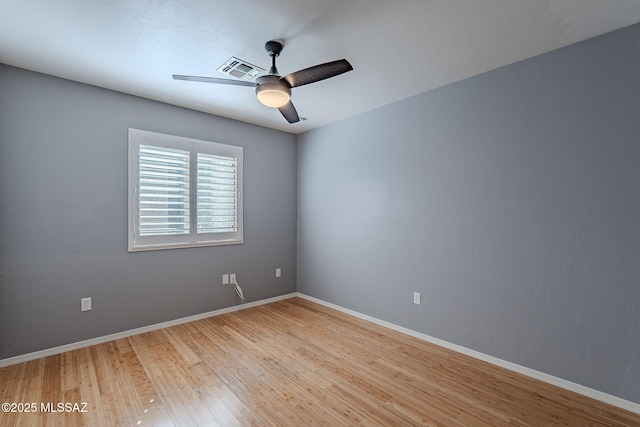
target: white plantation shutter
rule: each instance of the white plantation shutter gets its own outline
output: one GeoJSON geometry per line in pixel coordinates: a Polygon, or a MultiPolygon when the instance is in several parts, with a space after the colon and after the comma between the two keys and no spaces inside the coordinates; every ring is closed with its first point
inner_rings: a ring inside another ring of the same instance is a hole
{"type": "Polygon", "coordinates": [[[237,231],[237,205],[236,201],[237,189],[237,158],[198,153],[197,158],[197,233],[228,233],[237,231]]]}
{"type": "Polygon", "coordinates": [[[129,251],[151,250],[184,247],[242,243],[242,148],[233,146],[129,129],[129,251]]]}
{"type": "Polygon", "coordinates": [[[139,184],[138,188],[139,230],[140,236],[189,234],[190,217],[189,208],[189,152],[180,150],[144,145],[140,145],[139,152],[139,184]]]}

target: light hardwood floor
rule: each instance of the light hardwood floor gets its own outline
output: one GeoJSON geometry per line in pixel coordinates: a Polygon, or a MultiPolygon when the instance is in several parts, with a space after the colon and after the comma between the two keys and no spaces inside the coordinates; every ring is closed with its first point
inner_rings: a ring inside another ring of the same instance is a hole
{"type": "Polygon", "coordinates": [[[168,426],[196,425],[201,426],[267,425],[284,426],[389,426],[393,425],[492,426],[609,425],[640,426],[640,416],[459,354],[299,298],[282,301],[143,334],[0,369],[0,402],[36,403],[36,413],[0,413],[0,426],[61,425],[113,426],[117,425],[168,426]],[[57,410],[57,402],[79,405],[71,410],[81,409],[86,401],[86,412],[43,412],[49,402],[57,410]]]}

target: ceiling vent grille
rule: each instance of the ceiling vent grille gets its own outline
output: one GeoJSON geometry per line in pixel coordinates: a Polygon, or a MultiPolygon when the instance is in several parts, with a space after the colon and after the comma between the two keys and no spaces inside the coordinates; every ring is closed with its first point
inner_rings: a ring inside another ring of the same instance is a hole
{"type": "Polygon", "coordinates": [[[265,69],[258,67],[236,57],[231,57],[231,58],[224,63],[224,64],[217,68],[217,72],[218,71],[241,80],[251,80],[259,74],[265,71],[265,69]]]}

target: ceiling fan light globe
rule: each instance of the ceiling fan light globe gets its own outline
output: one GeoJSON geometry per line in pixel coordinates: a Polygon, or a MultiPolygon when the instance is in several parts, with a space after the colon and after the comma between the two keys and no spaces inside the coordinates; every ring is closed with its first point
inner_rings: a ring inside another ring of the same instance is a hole
{"type": "Polygon", "coordinates": [[[260,102],[266,106],[274,108],[279,108],[287,104],[290,100],[290,89],[281,84],[275,83],[264,83],[256,87],[256,94],[260,102]]]}

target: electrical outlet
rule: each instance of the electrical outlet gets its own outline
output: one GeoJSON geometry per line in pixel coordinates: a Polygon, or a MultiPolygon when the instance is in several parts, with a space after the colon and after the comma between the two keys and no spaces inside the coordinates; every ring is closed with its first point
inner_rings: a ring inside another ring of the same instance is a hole
{"type": "Polygon", "coordinates": [[[275,276],[276,278],[280,278],[281,276],[281,268],[276,268],[275,272],[275,276]]]}
{"type": "Polygon", "coordinates": [[[237,274],[233,273],[231,274],[230,275],[230,282],[232,283],[236,283],[236,275],[237,274]]]}
{"type": "Polygon", "coordinates": [[[222,284],[224,285],[228,285],[229,283],[229,274],[224,274],[222,277],[222,284]]]}
{"type": "Polygon", "coordinates": [[[421,294],[418,292],[414,292],[413,296],[413,300],[414,304],[420,305],[419,304],[421,303],[421,294]]]}
{"type": "Polygon", "coordinates": [[[91,297],[81,298],[81,311],[90,311],[92,308],[92,304],[91,297]]]}

